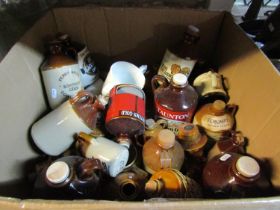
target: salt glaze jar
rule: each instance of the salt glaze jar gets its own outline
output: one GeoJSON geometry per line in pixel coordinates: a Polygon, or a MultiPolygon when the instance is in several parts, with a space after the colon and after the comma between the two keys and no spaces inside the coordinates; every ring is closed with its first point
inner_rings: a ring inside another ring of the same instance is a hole
{"type": "Polygon", "coordinates": [[[213,157],[221,153],[230,152],[238,153],[240,154],[244,154],[245,152],[245,141],[244,137],[241,132],[231,131],[223,134],[219,141],[218,140],[208,153],[208,160],[209,160],[213,157]]]}
{"type": "Polygon", "coordinates": [[[132,165],[132,166],[126,169],[115,177],[109,179],[105,179],[102,185],[103,192],[101,193],[103,194],[102,198],[105,199],[113,200],[128,201],[143,200],[145,198],[144,195],[144,191],[145,183],[147,182],[148,178],[148,173],[135,165],[132,165]]]}
{"type": "Polygon", "coordinates": [[[118,144],[108,139],[101,136],[97,137],[94,137],[83,132],[80,132],[76,137],[76,138],[78,142],[78,147],[83,156],[87,158],[91,158],[93,157],[98,159],[102,161],[106,166],[107,173],[112,177],[116,177],[119,173],[123,171],[128,161],[129,155],[128,148],[118,144]]]}
{"type": "Polygon", "coordinates": [[[147,195],[147,197],[151,198],[153,197],[176,198],[198,198],[202,197],[202,194],[200,186],[192,179],[188,177],[183,175],[180,171],[173,169],[163,169],[153,174],[145,186],[145,191],[147,195]]]}
{"type": "Polygon", "coordinates": [[[159,75],[155,75],[152,79],[152,87],[154,95],[154,101],[156,110],[156,114],[157,118],[160,118],[168,121],[168,129],[172,130],[177,135],[177,126],[184,122],[191,122],[197,105],[198,96],[195,90],[188,84],[186,75],[180,73],[176,73],[172,78],[170,85],[164,77],[159,75]]]}
{"type": "Polygon", "coordinates": [[[208,71],[208,72],[201,74],[197,77],[195,79],[193,83],[193,86],[197,92],[199,96],[199,104],[201,105],[209,103],[213,103],[216,100],[222,100],[225,102],[227,102],[229,98],[226,92],[223,84],[225,80],[224,79],[221,75],[213,71],[208,71]]]}
{"type": "Polygon", "coordinates": [[[181,145],[175,140],[175,136],[173,132],[167,129],[164,129],[160,131],[156,137],[152,138],[145,143],[143,149],[142,154],[143,158],[143,162],[145,170],[151,174],[152,174],[164,168],[173,168],[179,170],[180,170],[183,164],[184,160],[184,151],[181,145]]]}
{"type": "Polygon", "coordinates": [[[207,136],[201,133],[199,130],[198,126],[191,123],[184,123],[178,126],[178,133],[177,138],[179,143],[181,143],[181,144],[185,151],[186,151],[193,155],[198,156],[202,156],[203,154],[203,149],[207,142],[207,136]]]}
{"type": "Polygon", "coordinates": [[[75,199],[96,198],[97,194],[97,189],[99,188],[104,168],[102,163],[97,159],[86,159],[82,157],[78,156],[66,156],[68,157],[63,157],[56,160],[46,167],[39,173],[34,186],[33,194],[36,198],[55,199],[75,199]]]}
{"type": "Polygon", "coordinates": [[[205,131],[208,136],[217,141],[219,140],[223,133],[232,130],[235,122],[234,117],[234,115],[237,109],[237,105],[226,105],[225,101],[219,100],[217,100],[212,103],[206,104],[199,109],[196,113],[194,117],[193,123],[198,125],[204,128],[205,131]]]}
{"type": "Polygon", "coordinates": [[[206,165],[204,168],[202,178],[204,187],[208,195],[208,196],[221,197],[247,197],[252,196],[255,194],[261,180],[261,169],[259,164],[257,160],[249,156],[245,156],[240,154],[234,153],[226,152],[213,157],[206,165]]]}
{"type": "Polygon", "coordinates": [[[46,60],[40,68],[43,80],[46,93],[50,107],[53,109],[57,107],[69,98],[73,96],[83,89],[81,81],[80,70],[77,61],[63,54],[62,49],[61,42],[55,40],[48,43],[49,51],[49,55],[46,60]]]}

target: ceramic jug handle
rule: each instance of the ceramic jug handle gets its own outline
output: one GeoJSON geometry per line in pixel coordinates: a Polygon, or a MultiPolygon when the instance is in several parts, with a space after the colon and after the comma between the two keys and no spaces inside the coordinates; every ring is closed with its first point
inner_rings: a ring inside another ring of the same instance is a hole
{"type": "Polygon", "coordinates": [[[86,104],[89,103],[93,103],[95,97],[89,92],[87,91],[81,90],[83,91],[79,91],[75,96],[70,99],[70,102],[72,105],[76,103],[86,104]]]}
{"type": "Polygon", "coordinates": [[[228,112],[233,116],[236,114],[238,107],[237,105],[233,104],[228,104],[226,109],[227,109],[228,112]]]}
{"type": "Polygon", "coordinates": [[[153,92],[158,88],[161,87],[166,87],[168,86],[168,82],[165,77],[164,77],[160,75],[157,75],[153,76],[153,77],[151,81],[151,84],[153,92]]]}

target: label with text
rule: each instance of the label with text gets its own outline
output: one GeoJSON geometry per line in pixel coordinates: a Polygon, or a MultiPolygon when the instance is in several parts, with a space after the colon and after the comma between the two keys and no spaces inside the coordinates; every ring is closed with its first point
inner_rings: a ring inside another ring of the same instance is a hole
{"type": "Polygon", "coordinates": [[[230,130],[231,129],[233,125],[233,121],[231,117],[229,115],[217,116],[208,115],[204,115],[202,118],[201,123],[203,127],[211,131],[217,132],[222,131],[230,130]]]}

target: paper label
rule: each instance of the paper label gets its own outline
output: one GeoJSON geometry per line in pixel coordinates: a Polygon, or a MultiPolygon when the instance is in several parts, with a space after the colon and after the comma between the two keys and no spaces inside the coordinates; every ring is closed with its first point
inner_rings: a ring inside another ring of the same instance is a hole
{"type": "Polygon", "coordinates": [[[182,112],[178,112],[172,111],[162,106],[155,100],[155,103],[157,114],[161,119],[167,120],[167,128],[172,131],[176,134],[178,133],[178,126],[184,122],[190,122],[193,114],[194,113],[194,109],[191,109],[191,108],[186,111],[182,112]]]}
{"type": "Polygon", "coordinates": [[[181,58],[172,53],[168,50],[166,50],[162,62],[158,71],[158,74],[163,76],[169,81],[170,81],[173,75],[177,73],[184,73],[188,78],[190,74],[193,69],[196,62],[196,60],[187,59],[181,58]]]}
{"type": "Polygon", "coordinates": [[[82,86],[80,78],[80,72],[77,64],[73,64],[75,65],[64,66],[59,68],[48,70],[42,71],[42,75],[43,77],[44,83],[50,104],[52,108],[58,105],[63,102],[65,98],[74,96],[77,92],[83,89],[82,86]]]}
{"type": "Polygon", "coordinates": [[[202,126],[207,129],[211,131],[217,132],[222,131],[229,130],[231,129],[233,124],[232,119],[229,115],[217,116],[209,115],[205,115],[202,117],[201,124],[202,126]]]}
{"type": "Polygon", "coordinates": [[[225,154],[219,158],[220,160],[224,162],[224,161],[228,160],[231,156],[232,155],[225,153],[227,154],[225,154]]]}

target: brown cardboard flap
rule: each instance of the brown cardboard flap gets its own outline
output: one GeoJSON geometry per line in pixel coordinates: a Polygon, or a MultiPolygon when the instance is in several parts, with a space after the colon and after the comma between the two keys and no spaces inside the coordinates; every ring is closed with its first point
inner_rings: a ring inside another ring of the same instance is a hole
{"type": "Polygon", "coordinates": [[[278,138],[280,118],[279,112],[280,104],[280,76],[277,70],[265,56],[244,33],[240,33],[240,29],[236,25],[232,24],[232,17],[226,16],[221,33],[221,38],[218,45],[217,59],[220,65],[220,71],[224,76],[228,78],[230,87],[229,91],[230,99],[230,103],[238,104],[239,108],[236,117],[238,130],[242,131],[249,140],[248,152],[260,158],[267,159],[271,162],[273,169],[272,174],[274,174],[273,178],[273,182],[276,186],[280,186],[280,177],[275,175],[280,173],[280,154],[279,156],[280,148],[278,145],[278,138]]]}

